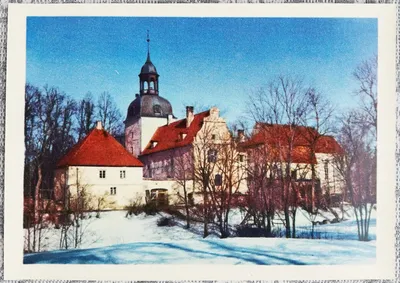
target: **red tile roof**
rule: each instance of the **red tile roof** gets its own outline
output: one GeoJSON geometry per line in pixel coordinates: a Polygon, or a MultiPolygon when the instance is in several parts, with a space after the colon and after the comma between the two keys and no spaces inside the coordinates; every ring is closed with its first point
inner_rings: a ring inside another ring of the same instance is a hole
{"type": "Polygon", "coordinates": [[[189,127],[186,127],[186,118],[181,120],[176,121],[167,125],[159,127],[153,135],[151,140],[143,151],[141,155],[145,155],[157,152],[163,151],[188,145],[192,143],[196,135],[201,128],[205,117],[209,116],[210,112],[209,111],[205,111],[195,115],[193,120],[189,127]],[[152,142],[158,143],[152,148],[152,142]]]}
{"type": "Polygon", "coordinates": [[[289,156],[289,152],[288,148],[290,142],[293,138],[293,148],[291,154],[292,162],[297,163],[315,164],[316,160],[315,155],[311,154],[310,144],[314,137],[317,137],[315,153],[339,154],[343,153],[343,150],[334,138],[331,136],[320,135],[314,128],[301,126],[295,126],[275,124],[271,124],[257,123],[255,127],[255,131],[252,137],[248,140],[240,144],[243,149],[255,147],[265,144],[269,148],[270,158],[275,161],[284,159],[285,161],[289,156]]]}
{"type": "Polygon", "coordinates": [[[125,167],[143,167],[143,164],[123,147],[117,140],[106,131],[95,128],[82,140],[75,145],[57,164],[57,167],[72,166],[109,166],[118,167],[116,166],[125,167]]]}

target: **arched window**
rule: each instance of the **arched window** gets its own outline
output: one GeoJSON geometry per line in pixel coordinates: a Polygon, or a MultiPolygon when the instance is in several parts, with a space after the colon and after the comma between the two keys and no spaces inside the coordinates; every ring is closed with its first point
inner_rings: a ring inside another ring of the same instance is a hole
{"type": "Polygon", "coordinates": [[[154,81],[151,81],[149,87],[149,89],[154,89],[155,84],[154,81]]]}
{"type": "Polygon", "coordinates": [[[161,106],[157,104],[153,106],[153,111],[155,115],[162,115],[162,113],[161,106]]]}
{"type": "Polygon", "coordinates": [[[146,81],[144,81],[144,90],[148,90],[148,82],[146,81]]]}
{"type": "Polygon", "coordinates": [[[216,174],[215,177],[215,182],[214,180],[215,186],[221,186],[222,184],[222,175],[220,174],[216,174]]]}

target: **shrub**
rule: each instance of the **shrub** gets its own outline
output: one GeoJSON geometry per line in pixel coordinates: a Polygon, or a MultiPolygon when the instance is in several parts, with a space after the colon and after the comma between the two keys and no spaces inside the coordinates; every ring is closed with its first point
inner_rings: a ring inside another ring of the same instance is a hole
{"type": "Polygon", "coordinates": [[[136,216],[143,212],[144,212],[144,210],[143,205],[138,204],[134,203],[129,204],[131,205],[125,207],[125,208],[127,211],[126,217],[131,216],[133,213],[136,216]]]}
{"type": "Polygon", "coordinates": [[[237,225],[236,228],[235,233],[237,237],[274,237],[274,233],[268,234],[266,230],[262,228],[254,227],[246,225],[237,225]]]}
{"type": "Polygon", "coordinates": [[[143,207],[143,212],[147,215],[156,215],[159,211],[159,210],[154,202],[148,202],[150,203],[146,203],[143,207]]]}
{"type": "Polygon", "coordinates": [[[157,226],[161,227],[168,226],[168,227],[175,226],[176,223],[175,222],[173,218],[171,217],[166,217],[165,216],[161,217],[161,218],[157,220],[157,226]]]}

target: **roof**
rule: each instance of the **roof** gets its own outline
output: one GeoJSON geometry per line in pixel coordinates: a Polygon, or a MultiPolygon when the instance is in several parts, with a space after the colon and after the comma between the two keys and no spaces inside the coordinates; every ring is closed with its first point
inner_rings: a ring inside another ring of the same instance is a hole
{"type": "Polygon", "coordinates": [[[150,55],[148,52],[146,63],[142,66],[140,74],[156,74],[157,76],[157,71],[155,66],[154,65],[151,61],[150,59],[150,55]]]}
{"type": "Polygon", "coordinates": [[[315,128],[302,126],[298,126],[275,124],[256,123],[255,130],[253,136],[246,141],[240,144],[243,149],[255,147],[262,145],[267,145],[269,149],[271,159],[276,160],[286,160],[290,155],[293,163],[299,163],[316,164],[316,157],[312,154],[310,146],[315,137],[317,142],[315,149],[315,153],[337,154],[342,154],[343,150],[334,138],[335,137],[324,135],[320,135],[315,128]],[[293,139],[293,148],[291,154],[289,154],[289,144],[293,139]]]}
{"type": "Polygon", "coordinates": [[[173,115],[172,107],[169,101],[162,97],[154,94],[145,94],[139,96],[133,101],[131,103],[128,108],[127,116],[127,120],[131,118],[140,117],[168,117],[168,115],[173,115]]]}
{"type": "Polygon", "coordinates": [[[143,167],[143,164],[123,147],[118,141],[105,130],[94,128],[86,137],[75,145],[66,155],[61,158],[57,164],[57,167],[74,166],[102,166],[125,167],[143,167]]]}
{"type": "Polygon", "coordinates": [[[176,148],[183,147],[192,143],[196,135],[201,128],[205,117],[209,116],[210,112],[208,110],[195,115],[189,127],[186,127],[186,118],[181,120],[176,121],[167,125],[162,126],[158,128],[152,137],[151,140],[141,154],[144,155],[176,148]],[[152,142],[158,143],[152,148],[152,142]]]}

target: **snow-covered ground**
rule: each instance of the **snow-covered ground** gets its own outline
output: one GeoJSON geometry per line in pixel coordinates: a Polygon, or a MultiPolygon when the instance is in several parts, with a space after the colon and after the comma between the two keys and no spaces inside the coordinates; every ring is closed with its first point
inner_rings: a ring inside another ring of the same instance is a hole
{"type": "MultiPolygon", "coordinates": [[[[85,240],[79,249],[71,250],[58,250],[60,230],[52,228],[45,231],[44,249],[49,252],[24,255],[24,263],[29,263],[116,264],[209,264],[217,263],[228,264],[367,264],[375,262],[376,254],[375,211],[372,216],[370,234],[371,242],[357,242],[357,226],[351,212],[347,215],[349,220],[334,224],[319,225],[315,227],[315,231],[320,233],[321,239],[316,240],[306,239],[260,238],[236,238],[220,239],[215,235],[211,235],[204,240],[201,235],[202,229],[201,223],[193,225],[191,229],[184,229],[184,223],[179,221],[176,226],[168,227],[157,227],[157,221],[161,216],[148,216],[142,215],[126,218],[124,211],[103,212],[100,219],[93,218],[86,220],[85,240]]],[[[305,214],[297,213],[297,233],[310,230],[310,222],[305,214]]],[[[240,223],[242,216],[238,210],[231,217],[232,223],[240,223]]],[[[330,217],[323,214],[317,222],[330,217]]]]}

